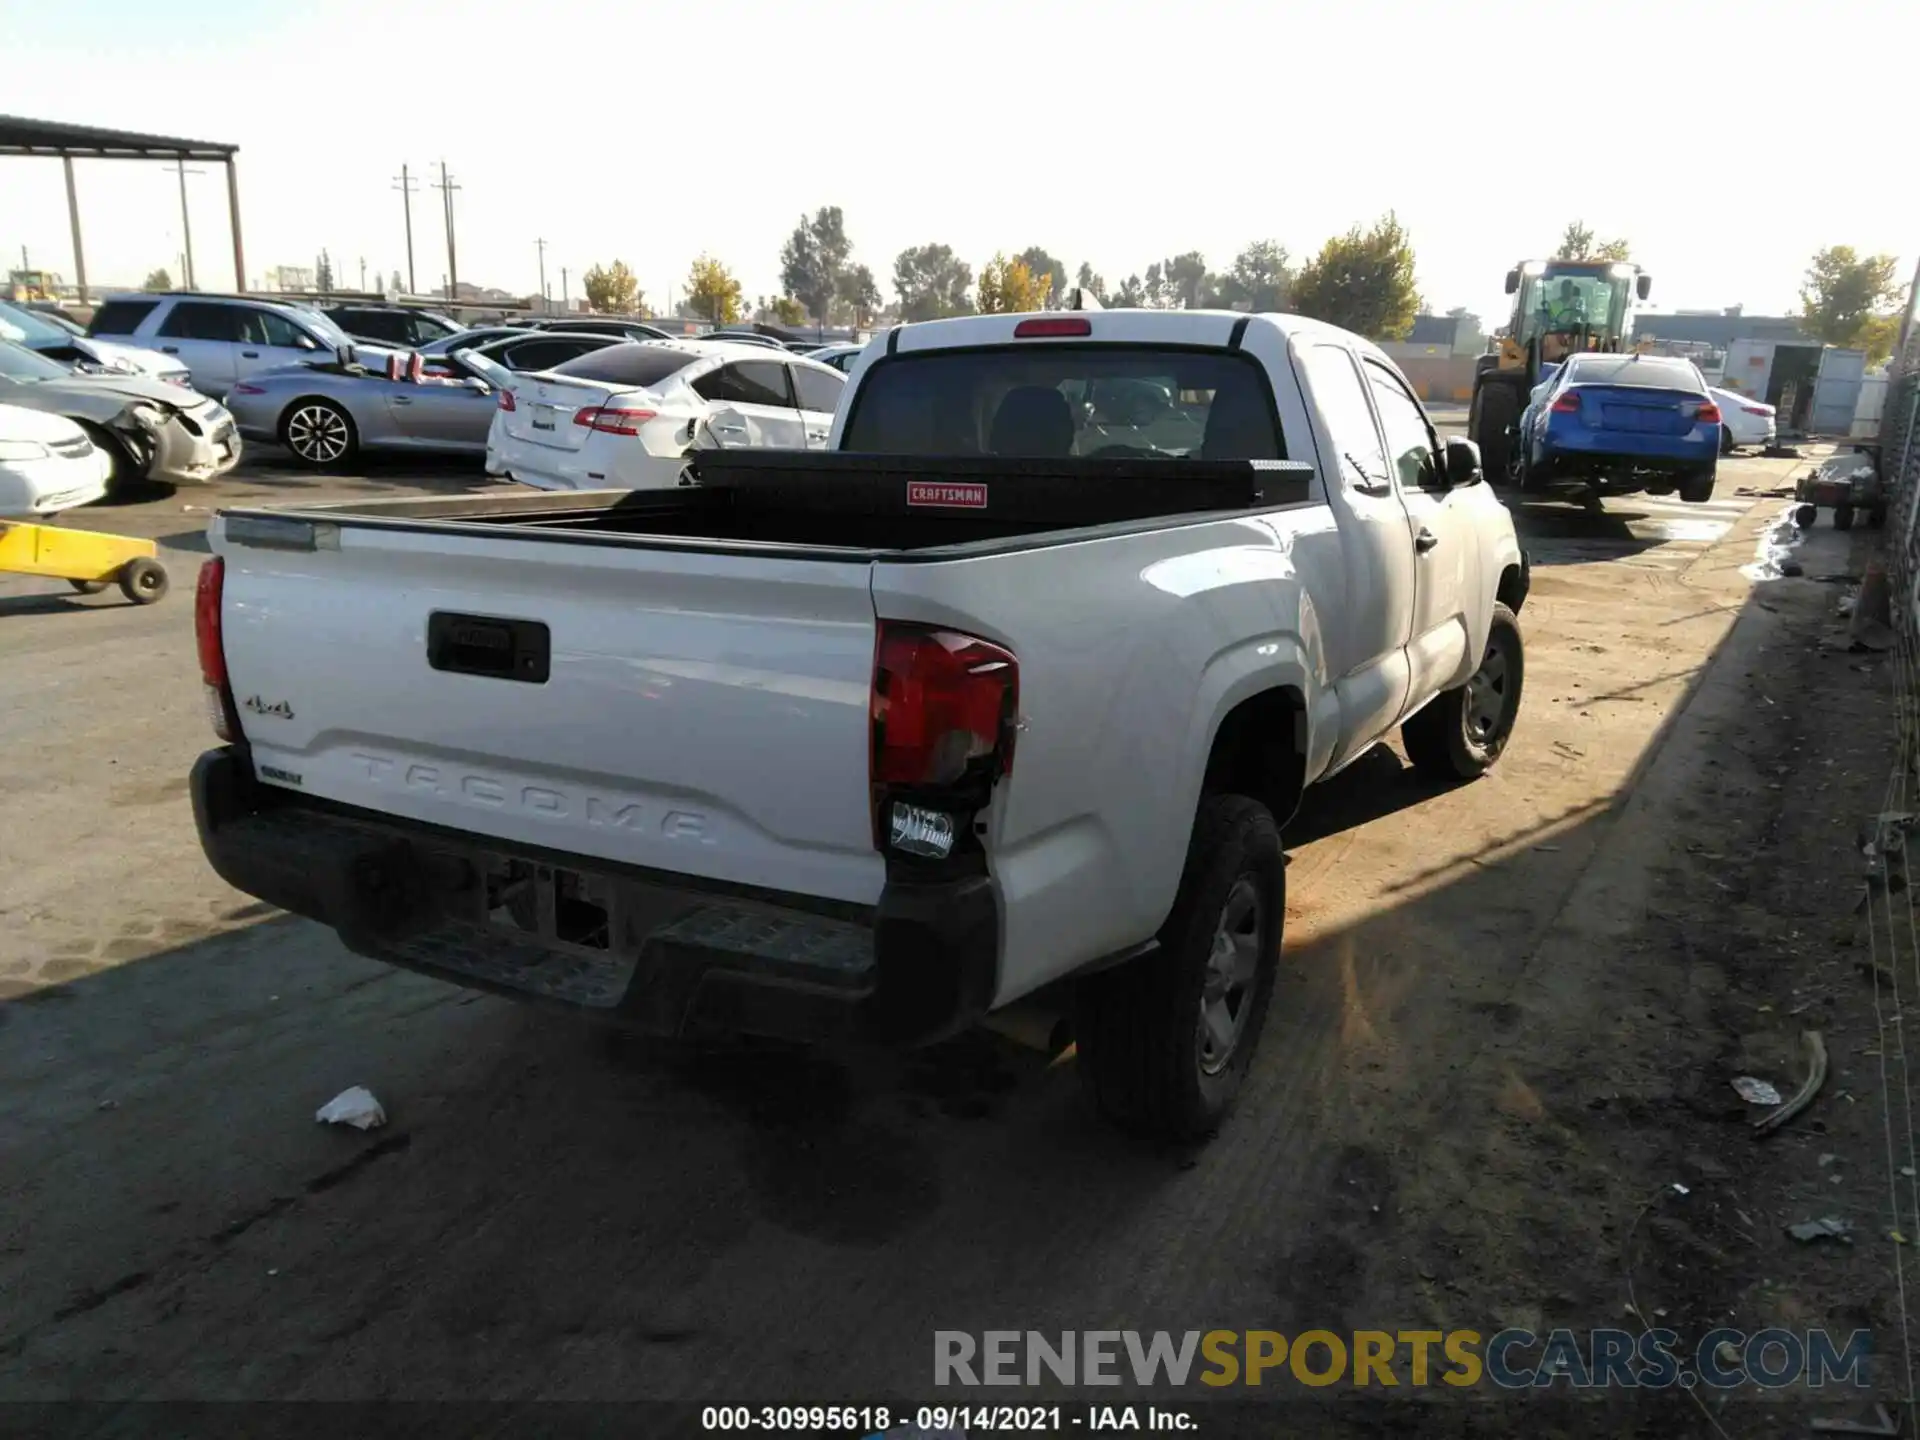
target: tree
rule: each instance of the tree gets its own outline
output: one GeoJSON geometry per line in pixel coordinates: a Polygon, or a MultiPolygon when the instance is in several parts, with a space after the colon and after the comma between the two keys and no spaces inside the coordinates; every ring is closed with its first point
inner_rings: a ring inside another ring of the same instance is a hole
{"type": "Polygon", "coordinates": [[[1260,240],[1252,243],[1236,257],[1229,272],[1217,281],[1217,296],[1227,307],[1259,313],[1281,312],[1286,308],[1290,277],[1288,252],[1278,241],[1260,240]]]}
{"type": "Polygon", "coordinates": [[[1898,341],[1902,315],[1898,313],[1875,315],[1869,319],[1856,343],[1866,350],[1868,365],[1877,365],[1891,355],[1898,341]]]}
{"type": "Polygon", "coordinates": [[[1345,234],[1328,240],[1317,255],[1303,266],[1293,285],[1293,303],[1299,313],[1327,321],[1373,339],[1402,339],[1410,330],[1419,307],[1414,255],[1409,238],[1392,211],[1364,232],[1358,224],[1345,234]]]}
{"type": "Polygon", "coordinates": [[[836,295],[856,327],[865,325],[880,308],[883,298],[870,268],[864,264],[843,269],[837,280],[836,295]]]}
{"type": "Polygon", "coordinates": [[[1146,307],[1159,309],[1169,307],[1169,289],[1161,263],[1155,262],[1146,268],[1141,294],[1146,307]]]}
{"type": "Polygon", "coordinates": [[[973,307],[968,294],[973,279],[971,267],[957,257],[948,245],[928,244],[903,250],[895,259],[894,284],[904,321],[918,321],[971,312],[973,307]]]}
{"type": "Polygon", "coordinates": [[[1127,276],[1113,296],[1116,308],[1141,308],[1148,304],[1146,293],[1140,276],[1136,274],[1127,276]]]}
{"type": "Polygon", "coordinates": [[[589,308],[602,313],[630,313],[636,308],[638,299],[637,281],[623,260],[615,258],[608,267],[594,265],[580,279],[589,308]]]}
{"type": "Polygon", "coordinates": [[[803,324],[807,317],[806,307],[797,299],[790,296],[782,296],[773,300],[767,308],[779,325],[790,327],[797,327],[803,324]]]}
{"type": "Polygon", "coordinates": [[[1092,270],[1089,263],[1083,261],[1078,268],[1075,280],[1076,285],[1104,305],[1107,301],[1107,293],[1104,278],[1092,270]]]}
{"type": "Polygon", "coordinates": [[[143,288],[148,291],[164,292],[173,290],[173,283],[169,271],[164,268],[159,268],[150,272],[144,282],[143,288]]]}
{"type": "Polygon", "coordinates": [[[1168,308],[1206,308],[1213,302],[1218,289],[1218,277],[1210,275],[1202,252],[1192,250],[1162,262],[1168,308]]]}
{"type": "Polygon", "coordinates": [[[1618,263],[1625,262],[1630,258],[1630,243],[1624,239],[1614,239],[1597,243],[1594,231],[1582,221],[1576,219],[1565,227],[1560,245],[1553,258],[1565,261],[1606,261],[1618,263]]]}
{"type": "Polygon", "coordinates": [[[811,219],[803,215],[781,251],[781,280],[786,293],[800,300],[817,322],[826,322],[852,249],[846,234],[842,209],[834,206],[820,208],[811,219]]]}
{"type": "Polygon", "coordinates": [[[1594,232],[1581,221],[1576,220],[1566,225],[1559,248],[1555,253],[1555,259],[1574,261],[1586,259],[1592,249],[1594,242],[1594,232]]]}
{"type": "Polygon", "coordinates": [[[329,293],[333,290],[334,280],[331,261],[328,252],[323,248],[317,260],[315,272],[315,285],[318,292],[324,294],[329,293]]]}
{"type": "Polygon", "coordinates": [[[718,325],[735,323],[742,317],[743,295],[740,283],[721,262],[704,253],[693,262],[687,278],[688,306],[692,311],[718,325]]]}
{"type": "Polygon", "coordinates": [[[997,253],[982,270],[978,288],[978,307],[981,313],[1021,313],[1048,308],[1052,282],[1051,273],[1036,274],[1020,256],[1010,260],[997,253]]]}
{"type": "Polygon", "coordinates": [[[1033,277],[1047,282],[1044,308],[1057,308],[1063,303],[1068,284],[1068,274],[1065,266],[1042,247],[1032,245],[1014,257],[1033,277]]]}
{"type": "Polygon", "coordinates": [[[1852,246],[1840,245],[1825,248],[1814,255],[1801,288],[1802,314],[1809,332],[1827,344],[1851,347],[1864,343],[1877,313],[1892,305],[1900,296],[1895,274],[1896,258],[1886,255],[1860,257],[1852,246]]]}

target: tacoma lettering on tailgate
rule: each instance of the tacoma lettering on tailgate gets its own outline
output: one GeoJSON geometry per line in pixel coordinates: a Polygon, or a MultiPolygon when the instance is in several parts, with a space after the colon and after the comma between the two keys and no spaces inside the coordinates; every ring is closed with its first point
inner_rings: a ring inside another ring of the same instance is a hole
{"type": "Polygon", "coordinates": [[[653,829],[669,839],[712,844],[706,816],[681,809],[660,809],[656,817],[653,808],[640,802],[504,781],[495,777],[418,762],[404,762],[364,752],[353,752],[352,758],[376,784],[393,784],[444,799],[464,802],[491,809],[511,809],[548,819],[581,819],[590,827],[629,830],[653,829]]]}

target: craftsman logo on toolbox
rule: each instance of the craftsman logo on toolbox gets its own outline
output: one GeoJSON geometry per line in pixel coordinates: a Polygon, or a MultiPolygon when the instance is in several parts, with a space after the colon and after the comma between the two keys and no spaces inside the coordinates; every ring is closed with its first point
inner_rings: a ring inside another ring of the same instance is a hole
{"type": "Polygon", "coordinates": [[[911,506],[931,506],[978,509],[987,507],[987,488],[986,484],[964,483],[908,482],[907,503],[911,506]]]}

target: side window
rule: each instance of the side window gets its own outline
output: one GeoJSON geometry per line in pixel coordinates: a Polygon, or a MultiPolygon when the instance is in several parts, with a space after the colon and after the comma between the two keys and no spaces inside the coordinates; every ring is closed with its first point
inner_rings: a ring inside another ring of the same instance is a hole
{"type": "Polygon", "coordinates": [[[301,341],[306,338],[303,331],[283,315],[265,311],[253,311],[248,314],[247,339],[254,339],[257,334],[260,343],[274,347],[295,349],[302,348],[301,341]]]}
{"type": "Polygon", "coordinates": [[[835,411],[845,385],[844,378],[835,374],[803,366],[793,366],[792,373],[800,409],[830,414],[835,411]]]}
{"type": "Polygon", "coordinates": [[[691,381],[691,387],[701,398],[714,403],[730,403],[744,398],[740,392],[737,374],[738,367],[734,365],[724,365],[691,381]]]}
{"type": "Polygon", "coordinates": [[[734,367],[740,402],[794,409],[794,402],[788,380],[788,367],[777,362],[765,361],[742,361],[734,367]]]}
{"type": "Polygon", "coordinates": [[[539,340],[526,342],[511,347],[504,358],[508,368],[517,371],[534,371],[548,369],[580,354],[580,347],[562,340],[539,340]]]}
{"type": "Polygon", "coordinates": [[[163,337],[233,342],[241,339],[238,307],[194,302],[178,302],[162,320],[157,333],[163,337]]]}
{"type": "Polygon", "coordinates": [[[87,329],[88,335],[132,335],[157,306],[159,301],[135,300],[116,300],[106,302],[95,313],[87,329]]]}
{"type": "Polygon", "coordinates": [[[1389,454],[1404,489],[1432,487],[1437,475],[1437,442],[1420,408],[1398,376],[1370,360],[1363,365],[1372,386],[1389,454]]]}
{"type": "Polygon", "coordinates": [[[1377,491],[1389,483],[1389,470],[1366,394],[1348,351],[1334,345],[1315,345],[1306,351],[1304,362],[1311,394],[1331,436],[1342,478],[1350,486],[1377,491]]]}

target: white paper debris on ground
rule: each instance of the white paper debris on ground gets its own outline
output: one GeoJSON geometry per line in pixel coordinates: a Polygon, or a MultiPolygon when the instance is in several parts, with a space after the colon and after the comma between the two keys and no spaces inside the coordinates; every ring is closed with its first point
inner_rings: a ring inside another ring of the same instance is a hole
{"type": "Polygon", "coordinates": [[[378,1099],[365,1087],[355,1086],[342,1092],[317,1111],[315,1118],[318,1123],[347,1125],[363,1131],[383,1126],[388,1118],[378,1099]]]}
{"type": "Polygon", "coordinates": [[[1792,551],[1805,539],[1805,533],[1794,520],[1794,513],[1798,508],[1797,503],[1787,505],[1758,539],[1755,559],[1740,570],[1745,578],[1757,581],[1781,578],[1792,551]]]}
{"type": "Polygon", "coordinates": [[[1778,1106],[1781,1102],[1781,1096],[1775,1087],[1766,1081],[1750,1076],[1738,1076],[1730,1082],[1742,1099],[1751,1104],[1766,1106],[1778,1106]]]}

